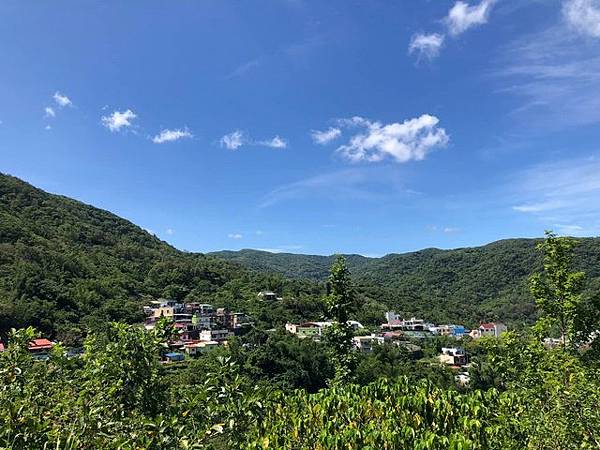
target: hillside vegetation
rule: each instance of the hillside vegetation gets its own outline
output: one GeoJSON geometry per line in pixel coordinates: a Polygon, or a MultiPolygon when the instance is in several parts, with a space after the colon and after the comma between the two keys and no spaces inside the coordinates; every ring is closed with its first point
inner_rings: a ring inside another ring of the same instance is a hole
{"type": "MultiPolygon", "coordinates": [[[[499,241],[480,247],[449,250],[429,249],[403,254],[390,254],[380,258],[369,258],[357,255],[347,255],[346,259],[354,280],[366,296],[408,315],[415,314],[441,322],[448,320],[466,322],[471,325],[481,320],[501,319],[513,325],[533,322],[536,315],[533,300],[527,288],[527,281],[531,274],[541,269],[541,258],[534,248],[539,239],[511,239],[499,241]]],[[[267,271],[290,277],[324,280],[333,261],[334,256],[327,256],[275,253],[251,250],[215,252],[211,254],[259,271],[267,271]]],[[[589,293],[600,285],[600,238],[582,238],[575,251],[575,267],[587,273],[589,293]]]]}
{"type": "MultiPolygon", "coordinates": [[[[130,222],[110,213],[62,196],[49,194],[13,177],[0,174],[0,335],[5,335],[9,329],[33,325],[43,333],[70,342],[81,341],[87,329],[104,325],[108,319],[135,323],[141,319],[141,305],[151,298],[163,297],[190,301],[195,300],[242,310],[253,315],[256,322],[269,327],[283,324],[288,320],[320,319],[324,312],[318,299],[323,292],[323,282],[334,258],[322,256],[278,254],[249,250],[203,254],[181,252],[130,222]],[[257,301],[256,292],[270,288],[283,295],[284,300],[274,305],[265,305],[257,301]]],[[[346,259],[355,281],[357,293],[355,318],[367,324],[379,324],[385,310],[391,308],[406,316],[418,315],[440,323],[450,321],[473,325],[482,320],[502,319],[512,326],[535,321],[536,313],[526,286],[527,277],[542,266],[534,248],[535,240],[520,239],[503,241],[476,248],[449,250],[430,249],[406,254],[392,254],[378,259],[349,254],[346,259]]],[[[587,292],[600,288],[600,239],[581,239],[576,251],[575,266],[588,274],[587,292]]]]}
{"type": "Polygon", "coordinates": [[[10,329],[33,325],[45,334],[56,335],[65,341],[79,341],[86,329],[101,326],[108,320],[135,322],[142,320],[141,305],[150,298],[162,297],[189,301],[194,300],[210,302],[220,306],[243,307],[256,313],[257,319],[269,322],[295,317],[291,306],[285,304],[279,309],[264,311],[254,301],[257,291],[264,288],[276,289],[294,296],[301,305],[304,296],[319,288],[316,283],[287,282],[280,276],[264,276],[249,273],[233,263],[211,256],[181,252],[130,222],[110,213],[62,196],[49,194],[13,177],[0,174],[0,336],[10,329]]]}

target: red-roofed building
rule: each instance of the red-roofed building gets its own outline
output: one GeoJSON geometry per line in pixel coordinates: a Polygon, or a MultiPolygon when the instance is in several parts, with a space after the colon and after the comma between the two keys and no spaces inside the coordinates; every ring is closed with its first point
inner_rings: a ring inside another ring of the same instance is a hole
{"type": "Polygon", "coordinates": [[[49,340],[44,338],[35,339],[29,343],[29,347],[28,348],[30,352],[35,353],[43,353],[47,352],[53,348],[54,343],[49,340]]]}
{"type": "Polygon", "coordinates": [[[484,323],[480,324],[479,331],[479,336],[487,336],[500,337],[501,334],[507,330],[507,326],[499,322],[493,323],[484,323]]]}

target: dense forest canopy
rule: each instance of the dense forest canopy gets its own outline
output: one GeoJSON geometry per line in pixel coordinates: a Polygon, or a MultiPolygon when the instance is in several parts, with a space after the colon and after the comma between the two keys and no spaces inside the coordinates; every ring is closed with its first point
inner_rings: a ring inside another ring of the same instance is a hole
{"type": "Polygon", "coordinates": [[[49,194],[13,177],[0,174],[0,336],[10,329],[33,325],[43,332],[67,341],[78,340],[85,330],[112,320],[138,322],[142,320],[142,305],[150,299],[163,297],[183,301],[200,301],[242,309],[255,313],[257,321],[271,322],[298,319],[301,312],[314,313],[311,299],[320,294],[319,283],[287,280],[280,276],[251,273],[237,265],[218,258],[201,254],[181,252],[135,225],[110,213],[65,197],[49,194]],[[277,308],[264,309],[256,301],[256,293],[262,289],[273,289],[286,294],[286,299],[277,308]],[[291,304],[287,298],[295,298],[291,304]]]}
{"type": "MultiPolygon", "coordinates": [[[[113,319],[133,323],[141,320],[141,306],[150,299],[162,297],[185,301],[200,301],[242,310],[267,327],[280,325],[288,320],[319,319],[325,313],[318,300],[333,257],[268,253],[249,250],[204,255],[179,251],[137,226],[113,214],[65,197],[49,194],[13,177],[0,174],[0,335],[5,335],[11,327],[35,326],[43,333],[69,342],[80,341],[87,330],[113,319]],[[256,292],[270,288],[283,296],[283,301],[267,307],[256,300],[256,292]]],[[[520,239],[495,242],[483,247],[443,251],[432,249],[377,258],[350,255],[346,257],[356,289],[354,317],[366,324],[378,324],[386,310],[393,309],[405,316],[419,316],[439,323],[454,322],[472,326],[483,320],[502,320],[513,326],[531,323],[537,318],[533,302],[526,288],[527,277],[542,265],[533,240],[520,239]]],[[[587,290],[600,287],[600,239],[581,239],[575,251],[575,266],[588,274],[587,290]]]]}
{"type": "MultiPolygon", "coordinates": [[[[479,321],[492,320],[502,320],[512,325],[532,323],[536,316],[534,305],[527,287],[528,277],[541,268],[541,259],[535,248],[538,239],[512,239],[499,241],[480,247],[449,250],[429,249],[403,254],[390,254],[380,258],[369,258],[357,255],[345,255],[354,280],[368,297],[373,298],[406,315],[417,315],[441,322],[453,321],[473,326],[479,321]]],[[[252,250],[214,252],[212,255],[261,271],[276,273],[292,278],[305,278],[320,281],[325,280],[334,257],[311,255],[276,253],[252,250]]],[[[589,281],[588,292],[600,287],[600,238],[581,238],[575,250],[574,264],[577,269],[586,272],[589,281]]]]}

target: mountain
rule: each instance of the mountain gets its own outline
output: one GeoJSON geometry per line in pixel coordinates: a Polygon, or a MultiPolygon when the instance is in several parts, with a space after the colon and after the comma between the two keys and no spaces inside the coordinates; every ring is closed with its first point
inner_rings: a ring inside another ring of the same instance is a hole
{"type": "Polygon", "coordinates": [[[141,321],[141,305],[149,299],[161,297],[212,302],[217,305],[253,307],[259,318],[271,323],[279,314],[284,321],[288,316],[285,311],[262,312],[252,305],[258,291],[265,287],[283,292],[290,289],[296,298],[319,291],[316,283],[296,282],[287,283],[283,278],[250,273],[233,263],[211,256],[181,252],[130,222],[108,212],[62,196],[47,193],[11,176],[0,174],[0,336],[12,327],[35,326],[46,334],[66,340],[78,341],[87,328],[104,325],[109,319],[130,322],[141,321]]]}
{"type": "MultiPolygon", "coordinates": [[[[333,256],[278,254],[250,250],[204,254],[181,252],[134,224],[111,213],[62,196],[47,193],[11,176],[0,174],[0,337],[12,327],[35,326],[45,334],[67,341],[79,341],[87,329],[104,325],[108,320],[141,321],[141,305],[149,299],[164,297],[178,300],[201,301],[243,310],[253,315],[257,325],[267,328],[292,320],[316,319],[322,316],[321,295],[333,256]],[[283,301],[267,305],[257,300],[256,293],[264,289],[275,290],[284,297],[283,301]]],[[[482,320],[501,319],[511,324],[530,323],[536,315],[527,287],[527,277],[542,266],[535,248],[535,240],[515,239],[496,242],[482,247],[448,250],[429,249],[405,254],[391,254],[381,258],[368,258],[358,255],[347,255],[347,261],[357,286],[356,318],[368,324],[378,324],[388,308],[407,316],[417,315],[438,322],[452,321],[473,325],[482,320]]],[[[600,292],[600,238],[581,239],[576,254],[576,267],[588,273],[588,292],[600,292]]]]}
{"type": "MultiPolygon", "coordinates": [[[[429,249],[403,254],[390,254],[380,258],[369,258],[357,255],[347,255],[347,261],[355,281],[365,295],[406,315],[415,314],[438,321],[452,320],[473,324],[480,320],[499,319],[514,324],[531,322],[535,317],[535,308],[527,287],[527,281],[531,274],[541,269],[541,258],[535,247],[538,239],[508,239],[478,247],[449,250],[429,249]]],[[[333,256],[327,256],[275,253],[251,250],[215,252],[211,255],[241,264],[254,270],[269,271],[287,276],[321,280],[326,278],[333,256]]],[[[574,261],[576,269],[585,271],[588,277],[587,292],[600,292],[600,238],[581,238],[574,261]]]]}

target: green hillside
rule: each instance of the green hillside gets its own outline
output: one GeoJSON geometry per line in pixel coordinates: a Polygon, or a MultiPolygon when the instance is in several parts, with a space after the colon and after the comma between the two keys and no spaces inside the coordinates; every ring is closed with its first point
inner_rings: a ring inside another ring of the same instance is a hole
{"type": "Polygon", "coordinates": [[[64,340],[76,339],[88,328],[105,324],[109,320],[132,322],[141,320],[141,305],[149,298],[165,297],[180,300],[198,300],[252,310],[268,324],[276,319],[285,320],[293,305],[283,305],[284,310],[261,312],[252,302],[258,290],[268,288],[292,293],[297,302],[319,287],[314,283],[296,282],[288,283],[281,277],[251,274],[234,264],[210,256],[181,252],[135,225],[110,213],[62,196],[49,194],[13,177],[0,174],[0,336],[12,327],[36,326],[45,334],[57,335],[64,340]]]}
{"type": "MultiPolygon", "coordinates": [[[[368,258],[356,255],[347,255],[348,265],[355,280],[368,297],[395,308],[404,314],[416,314],[439,321],[451,320],[472,323],[482,320],[499,319],[515,324],[531,322],[535,317],[535,309],[527,287],[527,280],[530,275],[541,268],[539,253],[535,251],[536,239],[511,239],[499,241],[479,247],[450,250],[429,249],[403,254],[390,254],[380,258],[368,258]]],[[[212,253],[214,255],[256,270],[278,273],[288,277],[303,277],[315,280],[324,280],[333,256],[278,254],[252,250],[242,250],[238,252],[227,251],[212,253]]],[[[600,285],[600,238],[583,238],[576,251],[576,266],[588,274],[588,290],[600,285]]]]}
{"type": "MultiPolygon", "coordinates": [[[[0,174],[0,335],[11,328],[34,325],[46,334],[55,335],[64,340],[77,339],[90,327],[101,326],[109,320],[135,322],[141,319],[141,305],[150,298],[166,297],[181,300],[197,300],[243,310],[254,315],[257,322],[269,328],[289,320],[314,319],[323,316],[319,300],[332,257],[273,253],[245,250],[238,252],[222,252],[206,255],[181,252],[135,225],[110,213],[65,197],[49,194],[13,177],[0,174]],[[256,300],[256,292],[270,288],[284,295],[284,301],[267,307],[256,300]]],[[[376,258],[348,255],[347,260],[358,289],[356,318],[368,324],[380,323],[384,311],[390,307],[407,316],[417,315],[439,322],[453,321],[472,325],[481,320],[502,319],[513,325],[532,322],[536,312],[525,283],[529,275],[541,267],[534,240],[519,239],[496,242],[482,247],[451,250],[426,249],[422,251],[376,258]]],[[[588,273],[588,289],[600,288],[600,239],[582,239],[577,251],[577,266],[588,273]]]]}

